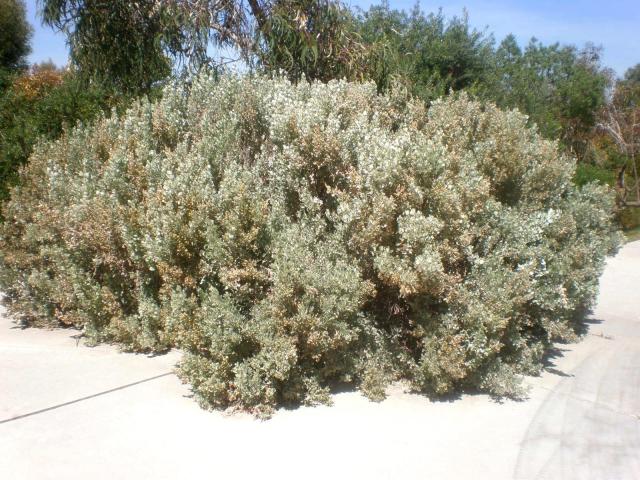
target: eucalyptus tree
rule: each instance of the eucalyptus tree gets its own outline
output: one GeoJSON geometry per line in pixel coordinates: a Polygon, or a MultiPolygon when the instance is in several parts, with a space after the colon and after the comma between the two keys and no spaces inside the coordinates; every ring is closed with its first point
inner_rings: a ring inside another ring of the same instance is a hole
{"type": "Polygon", "coordinates": [[[90,79],[104,83],[122,91],[147,92],[174,69],[184,68],[195,72],[204,66],[219,67],[231,61],[243,62],[248,68],[283,70],[294,79],[304,76],[312,78],[354,77],[370,68],[370,48],[362,43],[349,27],[350,13],[342,4],[332,0],[140,0],[133,2],[126,0],[41,0],[44,22],[67,35],[72,62],[90,79]]]}

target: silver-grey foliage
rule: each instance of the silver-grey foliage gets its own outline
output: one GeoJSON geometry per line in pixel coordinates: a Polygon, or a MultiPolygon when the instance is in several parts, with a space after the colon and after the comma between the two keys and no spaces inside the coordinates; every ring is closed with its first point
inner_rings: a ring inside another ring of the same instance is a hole
{"type": "Polygon", "coordinates": [[[14,312],[34,321],[81,325],[94,341],[115,341],[135,350],[162,350],[177,345],[187,352],[180,371],[204,405],[218,407],[237,406],[265,414],[281,403],[327,401],[331,382],[352,382],[373,398],[380,398],[390,380],[406,379],[417,389],[435,394],[471,387],[499,395],[517,395],[519,374],[538,372],[551,341],[574,339],[586,311],[592,305],[605,256],[616,250],[619,240],[611,224],[612,192],[592,184],[578,190],[571,181],[575,164],[525,124],[527,119],[517,111],[505,112],[462,96],[438,100],[428,109],[399,92],[380,97],[374,85],[342,82],[292,84],[282,79],[224,77],[219,81],[203,76],[189,88],[170,86],[159,103],[140,103],[125,114],[73,131],[55,143],[39,146],[6,208],[2,232],[1,281],[14,312]]]}

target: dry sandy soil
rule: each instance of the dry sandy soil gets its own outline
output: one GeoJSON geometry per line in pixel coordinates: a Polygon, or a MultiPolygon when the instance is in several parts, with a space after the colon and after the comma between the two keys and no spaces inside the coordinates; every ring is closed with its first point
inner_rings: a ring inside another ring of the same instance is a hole
{"type": "Polygon", "coordinates": [[[278,411],[270,421],[258,421],[247,415],[229,415],[201,410],[172,372],[178,353],[155,357],[120,353],[111,346],[89,348],[76,341],[71,330],[18,329],[5,315],[0,318],[0,479],[146,479],[233,478],[316,479],[640,479],[640,241],[629,244],[609,262],[602,278],[598,305],[590,321],[590,331],[581,343],[559,346],[557,355],[541,376],[525,380],[532,387],[527,401],[497,403],[484,395],[470,395],[448,402],[432,402],[423,396],[405,393],[397,387],[383,403],[371,403],[356,392],[336,393],[333,406],[278,411]]]}

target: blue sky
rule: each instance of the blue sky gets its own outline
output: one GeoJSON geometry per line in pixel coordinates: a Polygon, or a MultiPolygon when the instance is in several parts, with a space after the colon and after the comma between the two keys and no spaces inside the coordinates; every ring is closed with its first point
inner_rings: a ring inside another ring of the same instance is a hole
{"type": "MultiPolygon", "coordinates": [[[[604,47],[603,64],[613,68],[620,76],[628,68],[640,62],[640,2],[636,0],[554,0],[507,1],[503,0],[463,0],[453,2],[441,2],[423,1],[419,3],[425,12],[437,11],[441,6],[446,16],[460,15],[465,7],[469,13],[470,24],[479,29],[487,28],[499,41],[509,33],[514,33],[520,42],[525,44],[533,35],[545,44],[557,42],[582,46],[587,42],[604,47]]],[[[36,13],[37,5],[36,0],[27,0],[28,18],[34,29],[30,61],[38,62],[50,59],[61,66],[67,62],[67,52],[64,36],[53,32],[47,27],[43,27],[36,13]]],[[[390,7],[400,9],[410,9],[416,4],[415,0],[389,0],[390,7]]],[[[346,0],[347,5],[364,8],[380,2],[365,0],[346,0]]]]}

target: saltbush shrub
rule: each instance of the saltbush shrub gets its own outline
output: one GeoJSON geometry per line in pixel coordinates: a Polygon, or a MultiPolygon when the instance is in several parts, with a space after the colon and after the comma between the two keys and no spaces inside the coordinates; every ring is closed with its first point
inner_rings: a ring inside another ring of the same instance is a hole
{"type": "Polygon", "coordinates": [[[38,145],[5,209],[6,222],[1,231],[1,283],[12,311],[30,322],[78,326],[94,341],[117,342],[134,351],[162,351],[176,345],[186,352],[179,370],[204,406],[239,407],[266,414],[280,404],[326,402],[332,384],[349,381],[373,398],[382,398],[387,383],[402,378],[418,390],[439,396],[465,387],[504,396],[518,394],[520,374],[538,372],[551,341],[574,339],[585,311],[592,305],[605,256],[616,249],[620,239],[610,223],[614,197],[605,185],[573,185],[574,161],[561,155],[555,143],[544,140],[517,110],[506,112],[459,95],[434,102],[429,108],[399,92],[379,96],[374,85],[333,81],[328,84],[227,76],[218,81],[204,75],[188,87],[173,84],[156,103],[141,101],[124,114],[73,131],[52,143],[38,145]]]}

